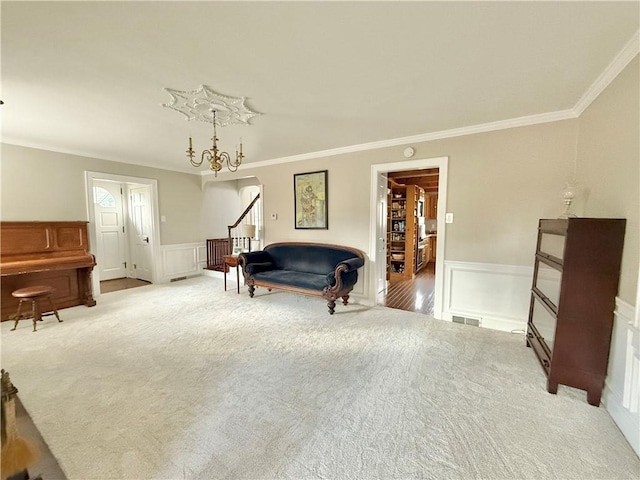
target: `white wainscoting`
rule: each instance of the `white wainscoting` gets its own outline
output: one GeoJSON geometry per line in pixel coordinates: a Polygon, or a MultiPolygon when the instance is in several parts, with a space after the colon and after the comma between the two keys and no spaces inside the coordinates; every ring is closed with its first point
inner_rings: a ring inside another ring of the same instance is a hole
{"type": "Polygon", "coordinates": [[[525,330],[527,321],[533,273],[533,267],[465,262],[445,261],[444,270],[443,319],[451,321],[453,316],[459,316],[479,320],[480,326],[504,331],[525,330]]]}
{"type": "Polygon", "coordinates": [[[160,248],[161,258],[161,272],[160,283],[166,283],[173,279],[197,275],[201,275],[206,264],[206,244],[202,243],[189,243],[185,244],[162,245],[160,248]]]}
{"type": "Polygon", "coordinates": [[[609,359],[608,374],[606,378],[602,401],[606,408],[637,454],[640,456],[640,325],[633,306],[617,298],[614,325],[609,359]]]}

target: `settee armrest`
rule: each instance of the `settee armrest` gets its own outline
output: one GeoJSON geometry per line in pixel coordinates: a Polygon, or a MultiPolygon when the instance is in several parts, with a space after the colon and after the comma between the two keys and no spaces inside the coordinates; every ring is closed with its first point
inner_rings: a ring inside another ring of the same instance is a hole
{"type": "Polygon", "coordinates": [[[364,261],[362,258],[354,257],[349,259],[344,260],[337,264],[335,270],[326,276],[326,280],[329,286],[340,289],[353,286],[357,281],[358,275],[356,270],[364,265],[364,261]]]}
{"type": "Polygon", "coordinates": [[[239,258],[240,262],[246,265],[255,263],[274,262],[271,256],[267,251],[258,250],[260,251],[248,252],[240,253],[239,258]]]}
{"type": "Polygon", "coordinates": [[[268,252],[262,251],[257,251],[253,252],[247,252],[239,254],[239,263],[242,268],[243,274],[245,277],[254,275],[254,274],[271,270],[275,268],[272,257],[268,252]]]}
{"type": "Polygon", "coordinates": [[[345,269],[341,269],[341,271],[346,271],[344,272],[352,271],[356,270],[364,265],[364,261],[362,258],[355,257],[348,259],[341,262],[336,266],[336,272],[340,265],[345,265],[348,267],[345,269]]]}

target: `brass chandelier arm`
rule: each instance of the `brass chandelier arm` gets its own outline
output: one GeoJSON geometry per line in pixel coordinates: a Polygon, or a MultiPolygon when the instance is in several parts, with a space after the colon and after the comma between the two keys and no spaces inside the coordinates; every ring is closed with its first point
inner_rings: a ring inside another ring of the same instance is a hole
{"type": "Polygon", "coordinates": [[[194,159],[194,154],[195,152],[192,147],[192,138],[189,136],[189,147],[186,152],[192,166],[197,167],[201,166],[206,159],[209,164],[210,170],[214,171],[215,175],[222,169],[224,163],[226,163],[228,168],[231,172],[235,172],[241,164],[244,157],[242,149],[242,144],[240,141],[240,148],[239,153],[236,149],[236,158],[232,162],[230,155],[226,152],[219,152],[217,145],[218,138],[216,132],[216,114],[215,110],[212,110],[213,116],[213,129],[212,146],[210,150],[205,150],[203,151],[199,162],[194,159]]]}
{"type": "Polygon", "coordinates": [[[186,152],[192,166],[197,167],[201,166],[203,162],[202,158],[199,162],[195,160],[194,159],[194,150],[190,147],[186,152]]]}

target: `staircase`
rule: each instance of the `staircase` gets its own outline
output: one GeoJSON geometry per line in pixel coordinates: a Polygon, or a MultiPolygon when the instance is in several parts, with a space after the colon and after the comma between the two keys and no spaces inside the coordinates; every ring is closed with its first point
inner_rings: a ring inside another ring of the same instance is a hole
{"type": "Polygon", "coordinates": [[[241,252],[251,251],[256,232],[256,225],[249,220],[258,212],[253,210],[260,197],[259,192],[234,224],[228,226],[228,238],[206,239],[207,253],[207,264],[206,269],[217,271],[225,271],[224,256],[241,252]]]}

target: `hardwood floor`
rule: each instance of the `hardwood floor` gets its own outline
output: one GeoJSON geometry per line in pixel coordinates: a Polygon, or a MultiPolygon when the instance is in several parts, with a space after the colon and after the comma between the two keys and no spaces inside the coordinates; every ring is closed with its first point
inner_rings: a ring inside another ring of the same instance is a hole
{"type": "Polygon", "coordinates": [[[100,292],[105,293],[147,285],[151,283],[146,281],[132,278],[121,278],[117,279],[102,281],[100,283],[100,292]]]}
{"type": "Polygon", "coordinates": [[[378,304],[393,308],[427,314],[433,314],[434,308],[435,266],[435,262],[430,262],[427,266],[420,271],[412,280],[390,283],[386,290],[378,294],[378,304]]]}

